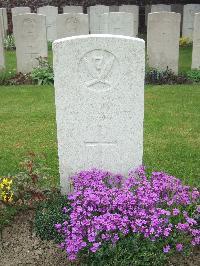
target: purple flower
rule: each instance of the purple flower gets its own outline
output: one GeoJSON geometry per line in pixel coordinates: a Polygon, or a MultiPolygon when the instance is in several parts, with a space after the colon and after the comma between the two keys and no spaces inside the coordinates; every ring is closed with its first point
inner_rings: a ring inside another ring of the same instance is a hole
{"type": "Polygon", "coordinates": [[[163,251],[164,253],[168,253],[170,250],[170,245],[166,245],[168,246],[163,247],[163,251]]]}
{"type": "Polygon", "coordinates": [[[181,251],[183,250],[183,244],[179,243],[177,244],[176,245],[176,250],[180,252],[181,251]]]}

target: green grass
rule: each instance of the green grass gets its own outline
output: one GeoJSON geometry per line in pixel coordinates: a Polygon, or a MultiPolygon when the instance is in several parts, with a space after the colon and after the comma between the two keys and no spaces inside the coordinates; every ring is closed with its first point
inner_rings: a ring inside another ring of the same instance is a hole
{"type": "MultiPolygon", "coordinates": [[[[145,110],[144,133],[144,163],[151,170],[161,170],[184,179],[186,183],[195,185],[199,184],[200,160],[200,129],[199,125],[200,117],[200,86],[196,85],[183,85],[179,86],[148,86],[145,90],[145,110]]],[[[28,86],[6,87],[0,86],[0,97],[1,101],[0,110],[0,175],[14,174],[19,171],[19,164],[28,153],[32,151],[39,155],[45,154],[47,166],[52,169],[48,173],[54,177],[54,181],[58,183],[58,166],[55,115],[54,98],[54,89],[49,86],[28,86]]]]}

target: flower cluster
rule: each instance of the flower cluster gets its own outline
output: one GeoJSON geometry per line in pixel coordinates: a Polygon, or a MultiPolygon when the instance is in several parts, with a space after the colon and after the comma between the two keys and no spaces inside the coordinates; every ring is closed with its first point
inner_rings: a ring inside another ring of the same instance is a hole
{"type": "Polygon", "coordinates": [[[11,179],[7,177],[6,178],[2,178],[2,180],[0,177],[0,196],[2,197],[0,197],[4,202],[9,203],[13,201],[13,198],[14,194],[12,190],[12,179],[11,179]]]}
{"type": "Polygon", "coordinates": [[[70,260],[75,260],[80,251],[87,250],[91,252],[95,252],[106,242],[114,244],[121,238],[127,235],[139,234],[153,241],[163,238],[163,252],[168,253],[172,247],[178,251],[182,251],[184,244],[180,243],[179,239],[189,239],[190,244],[197,245],[200,243],[200,231],[197,226],[197,220],[194,216],[194,214],[199,217],[200,208],[197,207],[197,203],[200,198],[200,192],[195,188],[191,188],[182,184],[181,180],[162,172],[153,172],[149,179],[146,175],[144,167],[141,167],[135,171],[130,172],[128,178],[103,171],[95,169],[88,171],[83,171],[72,177],[74,190],[69,197],[71,204],[70,210],[66,208],[62,209],[64,213],[69,213],[69,221],[66,221],[62,224],[56,224],[55,226],[58,232],[62,234],[65,240],[60,244],[61,248],[65,249],[70,260]],[[175,236],[175,242],[171,245],[169,238],[175,236]]]}

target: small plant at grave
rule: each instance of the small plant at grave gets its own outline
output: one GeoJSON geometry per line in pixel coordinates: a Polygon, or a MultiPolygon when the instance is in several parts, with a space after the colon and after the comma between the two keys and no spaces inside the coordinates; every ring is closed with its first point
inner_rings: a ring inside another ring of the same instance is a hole
{"type": "Polygon", "coordinates": [[[52,51],[52,42],[50,41],[48,41],[48,51],[52,51]]]}
{"type": "Polygon", "coordinates": [[[200,70],[190,70],[192,71],[188,71],[187,74],[188,79],[189,79],[193,82],[199,83],[200,81],[200,70]]]}
{"type": "Polygon", "coordinates": [[[192,46],[192,40],[190,38],[186,37],[181,37],[179,41],[179,46],[182,47],[188,47],[192,46]]]}
{"type": "Polygon", "coordinates": [[[79,259],[87,265],[111,265],[106,263],[106,259],[111,262],[115,261],[117,265],[144,265],[144,260],[146,265],[163,265],[164,261],[171,255],[181,252],[186,252],[193,246],[200,244],[200,231],[199,227],[200,219],[200,195],[199,190],[182,184],[181,180],[162,172],[154,172],[148,177],[143,166],[134,171],[130,172],[128,178],[103,171],[95,169],[81,172],[72,177],[74,190],[68,197],[71,208],[66,206],[64,213],[69,215],[69,218],[62,223],[55,224],[55,227],[64,239],[60,244],[60,247],[66,250],[69,260],[73,261],[79,259]],[[116,255],[116,259],[112,255],[116,255]]]}
{"type": "Polygon", "coordinates": [[[0,200],[1,200],[5,203],[11,203],[13,200],[14,193],[13,190],[13,181],[11,177],[0,177],[0,200]]]}
{"type": "Polygon", "coordinates": [[[33,71],[31,73],[31,77],[33,81],[34,82],[39,85],[53,85],[54,81],[53,67],[51,66],[46,58],[40,58],[42,57],[38,58],[39,64],[39,66],[33,69],[33,71]]]}
{"type": "Polygon", "coordinates": [[[4,40],[4,48],[7,50],[15,50],[16,49],[15,44],[15,42],[13,34],[9,35],[7,35],[4,40]]]}

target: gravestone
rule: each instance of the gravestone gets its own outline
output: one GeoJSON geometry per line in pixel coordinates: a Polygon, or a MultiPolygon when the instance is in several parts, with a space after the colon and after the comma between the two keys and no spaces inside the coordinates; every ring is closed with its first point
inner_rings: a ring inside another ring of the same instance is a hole
{"type": "Polygon", "coordinates": [[[129,36],[134,36],[133,15],[133,13],[121,12],[109,12],[111,13],[106,13],[102,15],[101,16],[101,33],[108,34],[120,35],[129,36]]]}
{"type": "Polygon", "coordinates": [[[147,25],[148,19],[148,14],[151,13],[151,5],[146,5],[145,8],[145,25],[147,25]]]}
{"type": "Polygon", "coordinates": [[[7,11],[7,9],[5,8],[0,8],[0,19],[2,20],[3,30],[3,37],[5,37],[7,35],[8,27],[7,11]]]}
{"type": "Polygon", "coordinates": [[[11,9],[12,16],[26,13],[31,13],[31,11],[30,7],[20,6],[22,7],[15,7],[11,9]]]}
{"type": "Polygon", "coordinates": [[[192,69],[196,69],[200,70],[200,13],[196,13],[195,16],[194,23],[193,40],[193,44],[192,61],[192,69]]]}
{"type": "Polygon", "coordinates": [[[100,16],[105,13],[109,13],[109,6],[99,5],[95,5],[97,6],[92,6],[88,7],[89,21],[90,33],[95,34],[101,33],[100,32],[100,26],[101,28],[100,21],[100,16]]]}
{"type": "Polygon", "coordinates": [[[58,8],[54,6],[43,6],[38,8],[37,11],[38,14],[41,14],[46,16],[47,40],[49,41],[53,41],[55,40],[57,35],[56,32],[56,23],[58,12],[58,8]]]}
{"type": "Polygon", "coordinates": [[[183,21],[182,36],[187,37],[192,40],[193,38],[194,19],[195,12],[196,13],[200,12],[200,4],[186,4],[188,5],[184,5],[183,16],[183,21]]]}
{"type": "Polygon", "coordinates": [[[138,35],[139,19],[139,6],[133,5],[123,5],[119,7],[119,11],[122,12],[134,13],[133,14],[133,21],[134,31],[134,35],[132,36],[136,36],[138,35]]]}
{"type": "Polygon", "coordinates": [[[151,13],[156,12],[163,12],[161,11],[171,12],[171,5],[159,4],[155,4],[157,5],[152,5],[151,8],[151,13]]]}
{"type": "Polygon", "coordinates": [[[13,29],[16,47],[17,65],[17,72],[27,73],[32,72],[33,68],[38,66],[38,62],[37,58],[42,57],[47,57],[48,53],[47,52],[46,26],[46,19],[44,15],[38,15],[33,13],[31,14],[24,14],[18,15],[13,17],[13,29]]]}
{"type": "Polygon", "coordinates": [[[109,6],[109,12],[118,12],[119,10],[119,6],[113,5],[111,6],[109,6]]]}
{"type": "Polygon", "coordinates": [[[181,15],[181,30],[182,32],[183,18],[183,5],[181,4],[172,4],[171,7],[171,11],[174,12],[182,14],[181,15]]]}
{"type": "Polygon", "coordinates": [[[88,16],[87,14],[75,13],[64,13],[66,14],[61,14],[57,16],[57,39],[62,38],[80,35],[85,35],[89,34],[89,29],[88,16]]]}
{"type": "Polygon", "coordinates": [[[63,9],[63,13],[83,13],[83,7],[81,6],[64,6],[63,9]]]}
{"type": "Polygon", "coordinates": [[[147,40],[147,49],[148,63],[150,67],[155,68],[159,70],[166,70],[167,68],[171,70],[175,73],[178,73],[179,48],[180,28],[180,21],[181,17],[180,14],[172,12],[160,12],[156,13],[150,13],[148,17],[147,40]]]}
{"type": "Polygon", "coordinates": [[[57,40],[53,43],[55,83],[55,92],[56,112],[58,145],[59,165],[62,193],[70,192],[70,180],[67,178],[78,171],[85,169],[98,168],[120,173],[127,174],[129,170],[134,168],[142,164],[143,144],[144,89],[145,48],[145,44],[143,40],[130,37],[109,35],[87,35],[57,40]]]}
{"type": "Polygon", "coordinates": [[[0,20],[0,71],[5,68],[5,62],[4,53],[3,38],[3,24],[1,18],[0,20]]]}

